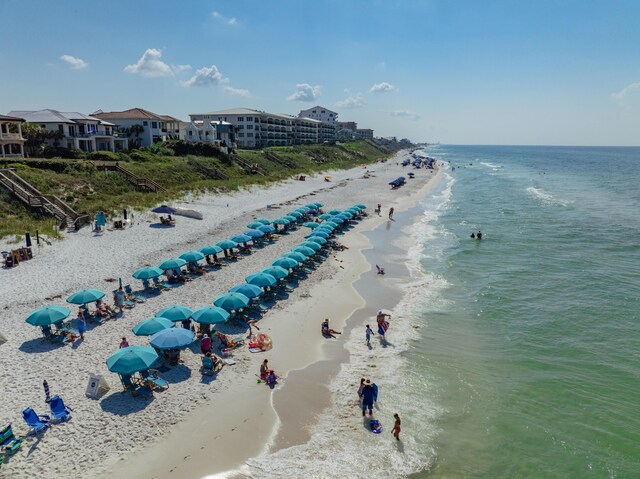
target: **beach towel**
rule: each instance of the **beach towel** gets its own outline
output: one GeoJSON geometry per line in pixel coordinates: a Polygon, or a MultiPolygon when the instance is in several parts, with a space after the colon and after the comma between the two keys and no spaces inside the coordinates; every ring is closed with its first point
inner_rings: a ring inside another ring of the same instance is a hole
{"type": "Polygon", "coordinates": [[[383,321],[379,327],[378,329],[378,333],[381,335],[384,335],[388,329],[389,328],[389,324],[387,321],[383,321]]]}

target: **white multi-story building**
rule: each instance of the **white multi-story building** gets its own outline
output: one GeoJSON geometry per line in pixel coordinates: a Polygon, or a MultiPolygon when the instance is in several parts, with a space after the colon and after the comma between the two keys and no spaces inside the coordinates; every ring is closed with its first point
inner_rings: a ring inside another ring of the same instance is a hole
{"type": "Polygon", "coordinates": [[[184,123],[173,117],[166,115],[159,115],[142,108],[133,108],[131,109],[122,111],[104,112],[100,110],[92,114],[92,116],[115,124],[119,130],[126,130],[132,147],[142,147],[151,146],[154,142],[163,141],[172,138],[178,139],[183,137],[184,129],[184,123]]]}
{"type": "Polygon", "coordinates": [[[24,157],[24,144],[25,140],[22,136],[21,124],[25,121],[24,119],[11,116],[0,115],[0,157],[24,157]]]}
{"type": "Polygon", "coordinates": [[[229,122],[214,120],[204,120],[202,121],[193,121],[188,123],[183,133],[183,140],[191,142],[201,142],[219,144],[217,145],[232,147],[235,145],[235,127],[229,122]]]}
{"type": "Polygon", "coordinates": [[[115,152],[128,148],[128,141],[126,137],[119,136],[115,131],[115,125],[102,119],[76,112],[62,112],[50,109],[44,109],[36,111],[16,111],[8,112],[10,116],[22,118],[27,122],[39,125],[43,129],[54,132],[59,132],[59,137],[46,139],[46,142],[51,145],[79,149],[87,153],[95,151],[108,151],[115,152]]]}
{"type": "Polygon", "coordinates": [[[311,118],[323,122],[332,123],[336,124],[338,113],[321,106],[315,106],[315,107],[305,110],[300,111],[298,115],[299,118],[311,118]]]}
{"type": "Polygon", "coordinates": [[[232,109],[194,114],[189,115],[192,122],[198,122],[217,121],[231,123],[235,131],[235,141],[239,148],[260,148],[268,146],[286,146],[292,144],[292,122],[291,117],[247,108],[236,108],[232,109]]]}

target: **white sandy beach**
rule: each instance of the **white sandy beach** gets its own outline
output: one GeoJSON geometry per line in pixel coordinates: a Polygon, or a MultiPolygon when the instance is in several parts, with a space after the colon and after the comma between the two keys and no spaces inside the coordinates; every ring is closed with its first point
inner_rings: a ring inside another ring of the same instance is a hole
{"type": "Polygon", "coordinates": [[[311,400],[320,409],[330,401],[329,390],[317,380],[319,394],[305,398],[305,385],[291,390],[276,409],[272,406],[274,392],[254,379],[260,362],[266,357],[283,379],[278,387],[287,392],[287,374],[313,364],[329,355],[332,347],[319,333],[321,319],[331,317],[334,329],[342,330],[349,315],[365,304],[350,285],[370,266],[360,251],[369,245],[359,232],[384,222],[389,205],[399,211],[411,205],[433,173],[422,170],[399,191],[391,191],[386,183],[403,173],[396,163],[403,152],[396,159],[362,168],[331,173],[334,182],[323,182],[323,175],[224,196],[203,196],[180,206],[203,212],[204,221],[179,217],[176,229],[149,228],[154,216],[135,213],[134,226],[122,231],[109,231],[96,236],[86,228],[60,242],[34,250],[35,258],[11,270],[2,270],[0,330],[10,339],[0,347],[1,375],[0,420],[12,422],[17,432],[26,430],[20,411],[30,405],[39,413],[46,413],[41,381],[46,378],[54,395],[59,393],[74,410],[71,421],[50,427],[39,439],[28,438],[19,452],[2,466],[0,477],[176,477],[195,478],[238,468],[253,456],[304,441],[310,420],[296,405],[311,400]],[[197,249],[243,231],[253,217],[279,215],[310,201],[322,201],[327,209],[348,207],[356,203],[368,204],[370,216],[338,240],[351,249],[333,255],[306,278],[287,300],[281,301],[260,320],[259,327],[273,338],[274,348],[266,353],[250,354],[245,348],[234,353],[237,364],[225,367],[214,379],[202,379],[197,345],[181,354],[184,363],[161,374],[172,386],[147,401],[123,393],[117,375],[108,372],[104,360],[117,349],[121,336],[126,336],[131,344],[148,345],[148,338],[133,336],[131,327],[166,306],[179,303],[194,309],[210,304],[213,299],[302,241],[309,229],[301,228],[242,260],[140,304],[120,318],[89,330],[84,341],[58,347],[41,339],[40,330],[23,322],[30,311],[46,304],[65,304],[65,297],[81,288],[98,288],[108,293],[116,287],[118,276],[138,290],[140,284],[130,274],[145,264],[155,265],[186,250],[197,249]],[[84,397],[89,373],[104,375],[112,389],[98,401],[84,397]],[[376,203],[384,205],[382,219],[372,213],[376,203]]]}

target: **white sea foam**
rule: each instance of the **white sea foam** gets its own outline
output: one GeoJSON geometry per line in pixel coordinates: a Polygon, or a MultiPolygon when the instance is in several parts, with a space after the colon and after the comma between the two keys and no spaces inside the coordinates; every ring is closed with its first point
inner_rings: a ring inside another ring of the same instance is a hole
{"type": "Polygon", "coordinates": [[[571,202],[564,200],[560,199],[556,197],[552,194],[538,187],[530,186],[526,190],[533,198],[539,201],[543,204],[549,206],[566,206],[571,202]]]}
{"type": "Polygon", "coordinates": [[[496,171],[502,169],[503,167],[502,165],[498,165],[490,162],[480,162],[480,164],[494,171],[496,171]]]}
{"type": "MultiPolygon", "coordinates": [[[[408,253],[410,276],[402,286],[404,297],[393,310],[388,338],[389,343],[385,348],[376,338],[372,343],[372,350],[365,345],[363,328],[355,328],[348,337],[346,347],[350,353],[350,361],[341,365],[339,372],[329,387],[333,397],[332,405],[321,413],[308,442],[249,460],[241,473],[250,477],[291,477],[292,471],[296,471],[296,476],[314,478],[336,477],[367,478],[373,476],[399,478],[428,468],[434,456],[433,442],[438,430],[433,423],[442,410],[430,398],[429,391],[434,389],[433,382],[425,371],[410,368],[404,353],[409,351],[413,342],[420,339],[420,331],[428,320],[423,313],[427,306],[431,309],[440,301],[441,292],[447,285],[444,280],[428,273],[420,266],[427,242],[437,242],[440,231],[436,221],[449,201],[454,179],[445,173],[444,185],[422,202],[425,212],[409,233],[413,244],[408,253]],[[386,432],[378,436],[370,434],[361,418],[356,391],[360,377],[371,377],[381,391],[374,417],[381,419],[386,432]],[[397,444],[390,433],[394,412],[399,412],[403,420],[402,444],[397,444]]],[[[374,328],[376,319],[370,318],[374,328]]]]}

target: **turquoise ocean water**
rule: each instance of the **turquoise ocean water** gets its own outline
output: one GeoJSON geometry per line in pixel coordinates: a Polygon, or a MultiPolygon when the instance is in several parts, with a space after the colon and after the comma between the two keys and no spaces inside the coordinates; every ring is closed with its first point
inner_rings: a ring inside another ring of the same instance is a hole
{"type": "Polygon", "coordinates": [[[396,220],[365,234],[374,247],[364,253],[370,262],[383,261],[390,271],[384,281],[397,285],[404,296],[394,308],[386,347],[377,338],[370,350],[364,344],[363,327],[380,305],[368,290],[369,312],[355,313],[353,330],[342,335],[349,357],[329,386],[334,404],[318,415],[309,442],[249,460],[247,476],[257,477],[458,479],[463,478],[640,478],[640,186],[640,148],[590,148],[441,146],[427,148],[426,153],[443,162],[441,182],[409,211],[397,213],[396,220]],[[375,413],[387,429],[384,434],[372,435],[361,420],[355,393],[359,378],[371,375],[381,390],[375,413]],[[395,411],[402,416],[402,443],[397,443],[389,433],[395,411]],[[410,275],[392,273],[400,261],[407,265],[410,275]],[[470,233],[482,229],[483,240],[471,240],[470,233]]]}
{"type": "MultiPolygon", "coordinates": [[[[640,178],[640,148],[499,147],[443,146],[427,148],[428,154],[448,163],[444,182],[421,204],[413,235],[414,275],[424,275],[429,285],[411,293],[428,299],[414,302],[406,313],[424,326],[405,354],[405,373],[414,391],[431,409],[423,438],[416,438],[428,464],[411,477],[428,478],[486,477],[491,478],[640,478],[640,178]],[[470,233],[482,229],[483,241],[471,240],[470,233]]],[[[420,428],[408,418],[407,433],[420,428]]]]}

